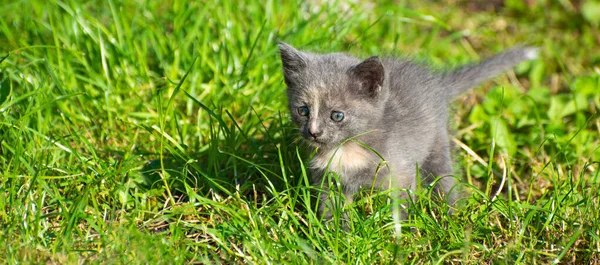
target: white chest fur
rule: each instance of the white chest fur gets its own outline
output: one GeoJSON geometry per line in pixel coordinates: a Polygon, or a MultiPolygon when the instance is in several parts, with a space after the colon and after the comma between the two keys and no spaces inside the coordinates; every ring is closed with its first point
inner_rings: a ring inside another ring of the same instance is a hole
{"type": "Polygon", "coordinates": [[[340,173],[349,172],[362,169],[375,163],[375,156],[372,151],[369,150],[354,142],[346,142],[343,146],[322,152],[320,151],[314,156],[311,162],[311,167],[321,169],[326,169],[329,165],[329,170],[340,173]]]}

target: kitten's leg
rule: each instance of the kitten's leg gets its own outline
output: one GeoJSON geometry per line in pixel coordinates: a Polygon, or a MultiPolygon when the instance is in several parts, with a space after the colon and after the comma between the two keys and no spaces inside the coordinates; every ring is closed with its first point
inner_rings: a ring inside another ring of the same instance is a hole
{"type": "Polygon", "coordinates": [[[330,220],[332,216],[331,211],[331,207],[329,197],[329,193],[327,189],[324,190],[319,192],[319,201],[318,212],[318,216],[324,219],[325,220],[330,220]]]}
{"type": "Polygon", "coordinates": [[[340,213],[339,220],[339,224],[341,229],[348,231],[350,226],[350,218],[346,206],[352,203],[354,194],[349,192],[345,191],[341,194],[334,192],[334,194],[330,194],[329,189],[327,188],[320,192],[320,197],[318,210],[318,214],[322,219],[323,223],[334,219],[333,211],[340,213]]]}
{"type": "Polygon", "coordinates": [[[417,187],[415,166],[410,166],[407,165],[399,167],[402,169],[396,169],[389,173],[389,177],[385,181],[380,183],[381,188],[385,190],[392,189],[390,195],[393,201],[395,207],[400,207],[399,215],[400,213],[399,219],[404,220],[408,219],[408,214],[407,210],[414,199],[413,193],[409,192],[417,187]]]}
{"type": "Polygon", "coordinates": [[[341,183],[338,182],[342,180],[334,178],[332,174],[324,174],[322,170],[314,169],[310,172],[313,177],[313,185],[320,186],[321,191],[318,191],[318,204],[317,213],[319,218],[321,218],[324,222],[333,219],[335,213],[341,212],[342,214],[341,218],[347,221],[348,216],[344,208],[353,201],[354,192],[341,183]],[[339,193],[339,185],[341,185],[342,190],[342,194],[339,193]]]}
{"type": "Polygon", "coordinates": [[[342,194],[337,194],[336,190],[330,197],[330,193],[329,187],[324,185],[323,189],[319,195],[319,200],[318,215],[325,220],[331,220],[333,217],[333,211],[343,211],[343,219],[348,219],[348,216],[344,209],[345,207],[353,202],[354,193],[349,191],[344,190],[342,194]]]}
{"type": "Polygon", "coordinates": [[[332,210],[334,205],[333,205],[329,195],[329,188],[326,186],[323,187],[324,190],[320,191],[319,196],[318,216],[322,218],[324,220],[328,220],[332,219],[332,210]]]}
{"type": "Polygon", "coordinates": [[[452,164],[450,156],[450,148],[447,133],[442,134],[434,144],[434,148],[424,162],[420,167],[421,171],[420,174],[424,182],[423,184],[427,185],[435,180],[436,178],[441,177],[434,188],[438,192],[444,194],[449,205],[452,205],[458,198],[458,193],[455,187],[455,179],[451,176],[453,175],[452,164]]]}

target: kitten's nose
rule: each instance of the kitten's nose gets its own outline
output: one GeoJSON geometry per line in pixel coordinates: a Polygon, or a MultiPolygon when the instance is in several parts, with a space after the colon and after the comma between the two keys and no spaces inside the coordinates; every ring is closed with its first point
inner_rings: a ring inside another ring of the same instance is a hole
{"type": "Polygon", "coordinates": [[[321,130],[314,131],[310,130],[309,129],[309,133],[313,138],[317,139],[316,138],[320,137],[323,133],[323,131],[321,130]]]}

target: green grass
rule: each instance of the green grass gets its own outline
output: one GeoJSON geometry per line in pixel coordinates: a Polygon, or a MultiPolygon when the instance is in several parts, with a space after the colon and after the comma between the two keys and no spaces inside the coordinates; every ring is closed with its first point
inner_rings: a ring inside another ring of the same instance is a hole
{"type": "Polygon", "coordinates": [[[515,264],[563,263],[600,264],[600,150],[600,117],[600,47],[598,14],[600,5],[593,1],[558,2],[506,0],[502,6],[447,3],[387,1],[375,5],[359,0],[354,4],[318,6],[324,0],[284,4],[274,1],[89,1],[1,1],[0,6],[0,263],[220,263],[280,264],[499,263],[515,264]],[[305,168],[309,158],[287,114],[285,92],[276,43],[278,39],[314,51],[346,51],[362,57],[379,54],[410,55],[439,67],[457,65],[479,59],[523,42],[541,46],[541,59],[520,65],[517,69],[460,97],[453,106],[452,122],[455,132],[457,175],[468,194],[451,218],[445,214],[447,206],[429,198],[427,189],[415,192],[421,199],[411,206],[412,217],[400,223],[394,221],[392,208],[385,193],[366,193],[349,208],[352,221],[347,232],[335,222],[323,224],[316,216],[305,168]]]}

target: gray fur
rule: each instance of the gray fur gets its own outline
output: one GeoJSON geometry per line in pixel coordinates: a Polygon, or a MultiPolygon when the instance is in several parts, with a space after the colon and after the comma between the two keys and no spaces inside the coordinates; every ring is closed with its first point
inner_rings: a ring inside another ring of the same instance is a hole
{"type": "MultiPolygon", "coordinates": [[[[372,57],[363,61],[355,57],[341,53],[317,54],[299,51],[287,44],[280,42],[279,47],[281,55],[289,105],[293,120],[299,127],[300,133],[312,148],[317,148],[317,156],[330,156],[337,150],[349,153],[346,157],[340,158],[340,168],[328,168],[338,173],[344,194],[350,202],[354,194],[363,187],[415,189],[419,182],[426,186],[438,177],[442,177],[435,188],[446,194],[449,201],[453,202],[458,195],[455,191],[447,122],[448,116],[448,103],[457,95],[507,70],[535,54],[535,48],[514,48],[480,63],[463,67],[453,71],[439,74],[409,61],[390,58],[382,59],[372,57]],[[367,159],[362,150],[354,145],[350,148],[340,149],[344,141],[352,137],[377,151],[387,162],[387,166],[380,167],[381,158],[364,162],[351,160],[356,158],[367,159]],[[331,119],[331,111],[342,111],[345,118],[339,123],[331,119]],[[310,109],[310,115],[302,116],[296,108],[304,106],[310,109]],[[421,180],[417,181],[417,164],[421,180]]],[[[311,175],[315,184],[320,184],[327,168],[321,163],[312,163],[311,175]]],[[[329,216],[327,195],[323,192],[319,209],[321,213],[329,216]]]]}

